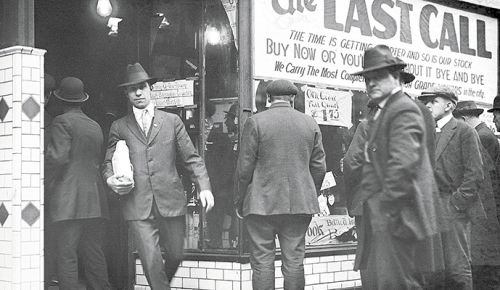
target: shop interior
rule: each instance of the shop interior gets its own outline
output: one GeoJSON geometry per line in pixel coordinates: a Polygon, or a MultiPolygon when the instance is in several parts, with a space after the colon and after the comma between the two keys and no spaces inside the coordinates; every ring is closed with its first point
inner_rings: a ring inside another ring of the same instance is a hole
{"type": "MultiPolygon", "coordinates": [[[[187,256],[239,261],[247,253],[242,224],[233,213],[232,198],[235,186],[234,177],[238,147],[240,124],[240,100],[250,96],[240,96],[238,86],[238,57],[237,0],[153,0],[149,1],[133,0],[46,0],[35,2],[35,47],[45,49],[45,72],[53,76],[57,83],[66,76],[74,76],[82,79],[90,99],[85,103],[84,111],[100,124],[106,137],[112,121],[127,114],[128,107],[122,91],[117,88],[122,79],[122,74],[127,64],[140,62],[149,74],[159,80],[152,87],[152,94],[159,109],[178,114],[184,120],[186,128],[200,154],[205,160],[211,181],[216,205],[210,214],[203,212],[196,198],[196,189],[186,176],[184,182],[188,203],[187,228],[185,246],[187,256]]],[[[327,156],[327,166],[337,181],[337,185],[323,192],[330,196],[331,215],[347,216],[342,178],[341,161],[357,124],[364,115],[367,98],[363,92],[352,92],[352,127],[320,125],[327,156]]],[[[127,227],[121,217],[119,201],[110,196],[110,210],[112,214],[108,234],[106,251],[111,282],[119,288],[133,280],[135,257],[134,246],[128,238],[127,227]]],[[[265,85],[271,80],[255,80],[254,114],[266,109],[265,85]]],[[[351,253],[355,243],[355,236],[351,231],[349,235],[321,243],[318,249],[336,251],[332,244],[345,244],[351,253]]],[[[298,95],[294,105],[297,110],[304,112],[304,93],[298,95]]],[[[50,100],[46,108],[50,113],[57,114],[57,108],[50,108],[50,100]]],[[[296,84],[300,89],[305,84],[296,84]]]]}

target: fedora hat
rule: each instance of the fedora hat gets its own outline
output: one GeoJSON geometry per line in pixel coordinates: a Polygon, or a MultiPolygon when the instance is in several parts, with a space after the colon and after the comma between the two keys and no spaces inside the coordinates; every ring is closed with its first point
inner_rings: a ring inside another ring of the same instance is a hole
{"type": "Polygon", "coordinates": [[[237,116],[238,104],[239,103],[234,103],[230,106],[229,110],[223,112],[226,113],[226,116],[229,115],[233,117],[236,117],[237,116]]]}
{"type": "Polygon", "coordinates": [[[58,89],[53,92],[54,96],[63,101],[73,103],[77,103],[84,102],[90,97],[84,91],[84,86],[83,82],[79,79],[74,77],[67,77],[62,80],[58,89]]]}
{"type": "Polygon", "coordinates": [[[127,65],[123,83],[118,85],[118,87],[124,87],[132,85],[134,85],[145,82],[149,82],[150,83],[156,80],[156,78],[151,78],[144,69],[139,62],[134,64],[131,64],[127,65]]]}
{"type": "Polygon", "coordinates": [[[396,70],[400,70],[404,68],[407,64],[399,58],[393,56],[388,46],[384,45],[378,45],[374,47],[366,50],[365,49],[362,70],[358,72],[353,73],[352,75],[360,75],[377,70],[383,69],[396,70]]]}
{"type": "Polygon", "coordinates": [[[486,111],[488,112],[493,112],[497,110],[500,110],[500,95],[497,95],[494,99],[493,103],[493,107],[490,109],[486,111]]]}
{"type": "Polygon", "coordinates": [[[473,101],[462,101],[458,102],[454,111],[453,114],[455,117],[462,116],[469,116],[474,115],[472,116],[477,116],[483,113],[485,109],[479,108],[478,108],[476,103],[473,101]]]}

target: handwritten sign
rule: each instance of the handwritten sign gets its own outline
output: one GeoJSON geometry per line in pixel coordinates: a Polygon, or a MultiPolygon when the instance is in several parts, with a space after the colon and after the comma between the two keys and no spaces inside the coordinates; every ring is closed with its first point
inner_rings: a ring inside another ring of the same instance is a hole
{"type": "Polygon", "coordinates": [[[305,100],[305,114],[312,116],[318,124],[348,127],[348,128],[352,126],[351,120],[352,104],[352,93],[348,91],[340,91],[310,87],[305,86],[304,90],[305,100]]]}
{"type": "Polygon", "coordinates": [[[193,100],[194,94],[194,80],[175,80],[177,81],[165,82],[156,82],[152,87],[151,98],[157,107],[161,107],[172,106],[182,107],[194,104],[193,100]]]}
{"type": "Polygon", "coordinates": [[[288,79],[298,83],[319,84],[346,89],[365,90],[364,77],[351,75],[362,69],[363,59],[365,50],[378,44],[386,44],[391,48],[393,55],[402,59],[408,64],[406,70],[414,74],[417,78],[404,89],[410,93],[417,94],[436,84],[444,84],[454,87],[458,92],[460,100],[473,100],[490,104],[497,93],[498,19],[421,0],[381,1],[371,0],[317,0],[313,1],[263,0],[252,0],[254,4],[253,26],[254,50],[254,78],[265,79],[288,79]]]}

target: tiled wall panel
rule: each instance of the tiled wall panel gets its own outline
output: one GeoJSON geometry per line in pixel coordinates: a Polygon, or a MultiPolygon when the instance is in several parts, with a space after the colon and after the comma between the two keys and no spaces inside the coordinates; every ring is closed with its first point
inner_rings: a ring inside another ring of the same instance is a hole
{"type": "Polygon", "coordinates": [[[43,289],[43,226],[41,217],[43,213],[43,148],[41,148],[43,139],[43,67],[45,50],[17,46],[0,50],[0,232],[0,289],[43,289]]]}

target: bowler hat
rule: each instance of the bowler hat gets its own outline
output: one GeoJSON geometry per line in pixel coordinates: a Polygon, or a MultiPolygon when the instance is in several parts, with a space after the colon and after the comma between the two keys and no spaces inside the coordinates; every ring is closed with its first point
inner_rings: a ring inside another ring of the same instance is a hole
{"type": "Polygon", "coordinates": [[[458,101],[458,97],[456,95],[452,90],[442,86],[443,87],[438,87],[432,88],[428,91],[421,92],[423,93],[417,98],[425,103],[429,101],[431,99],[433,99],[437,97],[441,97],[447,99],[451,101],[456,105],[458,101]]]}
{"type": "Polygon", "coordinates": [[[230,107],[228,111],[223,111],[227,114],[225,115],[231,115],[232,117],[236,117],[237,115],[238,107],[238,103],[233,103],[230,107]]]}
{"type": "Polygon", "coordinates": [[[139,84],[145,82],[151,82],[157,79],[151,78],[144,69],[139,62],[134,64],[131,64],[127,65],[123,83],[118,85],[118,87],[125,87],[127,86],[139,84]]]}
{"type": "Polygon", "coordinates": [[[472,116],[477,116],[483,113],[485,109],[479,108],[478,108],[476,103],[473,101],[461,101],[459,102],[458,102],[456,107],[453,113],[453,115],[457,117],[460,116],[469,116],[474,115],[472,116]]]}
{"type": "Polygon", "coordinates": [[[298,91],[296,86],[291,82],[290,81],[281,79],[282,80],[275,80],[273,81],[267,86],[266,91],[268,95],[273,96],[274,96],[297,95],[298,91]]]}
{"type": "Polygon", "coordinates": [[[352,75],[363,75],[366,73],[382,69],[388,69],[393,71],[403,69],[407,64],[399,58],[393,56],[390,50],[390,48],[385,45],[378,45],[374,47],[366,50],[365,49],[362,70],[358,72],[353,73],[352,75]]]}
{"type": "Polygon", "coordinates": [[[59,87],[53,94],[60,100],[72,103],[78,103],[86,101],[90,97],[84,91],[84,86],[83,82],[79,79],[74,77],[65,77],[61,82],[59,87]]]}
{"type": "Polygon", "coordinates": [[[486,111],[488,112],[493,112],[497,110],[500,110],[500,95],[497,95],[494,99],[493,103],[493,107],[490,109],[486,111]]]}

